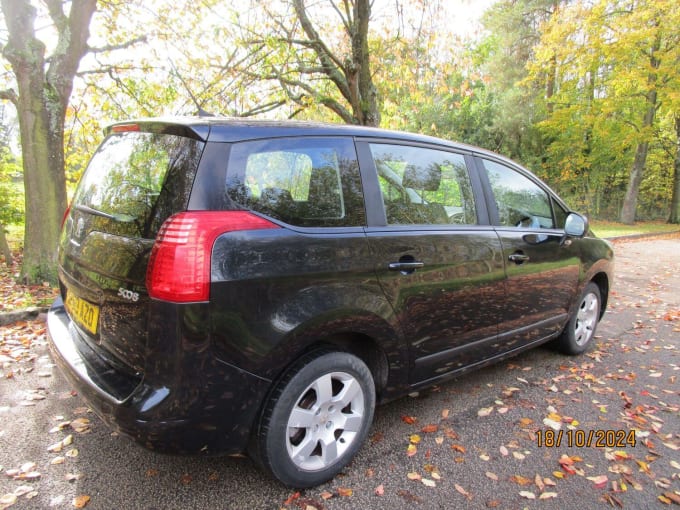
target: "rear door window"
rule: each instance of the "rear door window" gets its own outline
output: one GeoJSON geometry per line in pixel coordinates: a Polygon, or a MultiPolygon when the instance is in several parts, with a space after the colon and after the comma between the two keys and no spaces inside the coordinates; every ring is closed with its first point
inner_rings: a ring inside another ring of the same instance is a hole
{"type": "Polygon", "coordinates": [[[426,148],[402,145],[380,144],[370,144],[370,148],[378,174],[388,224],[460,224],[473,225],[477,223],[477,217],[473,194],[464,157],[460,154],[426,148]]]}
{"type": "Polygon", "coordinates": [[[322,226],[363,226],[365,222],[365,212],[357,159],[353,141],[347,138],[321,138],[289,138],[237,143],[233,145],[230,154],[226,186],[228,197],[239,206],[259,212],[293,225],[309,227],[322,226]]]}
{"type": "Polygon", "coordinates": [[[128,132],[112,135],[106,139],[92,158],[75,194],[73,202],[74,208],[99,219],[98,226],[107,232],[128,237],[143,238],[154,238],[158,230],[167,217],[186,207],[203,146],[202,142],[176,135],[141,132],[128,132]]]}

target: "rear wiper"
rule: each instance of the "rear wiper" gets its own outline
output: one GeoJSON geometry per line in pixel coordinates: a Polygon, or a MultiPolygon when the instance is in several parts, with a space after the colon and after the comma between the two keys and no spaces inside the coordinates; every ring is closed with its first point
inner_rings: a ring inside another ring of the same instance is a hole
{"type": "Polygon", "coordinates": [[[134,222],[136,218],[133,216],[125,214],[111,214],[103,212],[85,205],[76,205],[75,209],[86,213],[106,218],[112,220],[120,222],[127,223],[134,222]]]}

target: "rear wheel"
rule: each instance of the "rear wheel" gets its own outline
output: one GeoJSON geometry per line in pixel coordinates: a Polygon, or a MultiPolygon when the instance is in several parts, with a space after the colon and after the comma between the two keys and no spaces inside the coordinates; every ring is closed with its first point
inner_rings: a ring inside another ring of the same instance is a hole
{"type": "Polygon", "coordinates": [[[585,351],[589,346],[595,334],[596,328],[600,317],[601,303],[601,296],[599,288],[595,283],[589,282],[586,286],[581,296],[579,305],[575,312],[571,317],[560,337],[556,338],[556,345],[559,350],[566,354],[579,354],[585,351]]]}
{"type": "Polygon", "coordinates": [[[274,476],[286,485],[299,488],[315,486],[332,478],[353,458],[363,442],[371,425],[375,403],[375,390],[372,375],[367,366],[356,356],[342,352],[327,352],[308,355],[295,365],[278,384],[264,408],[260,427],[256,436],[258,457],[261,464],[272,472],[274,476]]]}

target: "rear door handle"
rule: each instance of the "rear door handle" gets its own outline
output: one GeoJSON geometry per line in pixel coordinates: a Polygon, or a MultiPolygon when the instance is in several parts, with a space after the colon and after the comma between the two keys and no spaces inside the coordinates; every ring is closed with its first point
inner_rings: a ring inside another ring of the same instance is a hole
{"type": "Polygon", "coordinates": [[[424,262],[416,261],[410,262],[393,262],[388,264],[388,269],[392,271],[407,271],[411,272],[417,269],[424,267],[424,262]]]}
{"type": "Polygon", "coordinates": [[[519,265],[530,260],[530,257],[520,252],[521,253],[514,253],[510,255],[509,255],[508,259],[512,262],[513,262],[519,265]]]}

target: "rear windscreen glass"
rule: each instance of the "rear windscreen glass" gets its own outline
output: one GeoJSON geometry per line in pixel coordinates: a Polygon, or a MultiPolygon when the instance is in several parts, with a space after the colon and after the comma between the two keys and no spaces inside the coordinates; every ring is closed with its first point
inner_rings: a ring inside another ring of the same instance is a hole
{"type": "Polygon", "coordinates": [[[92,158],[81,180],[73,202],[73,207],[82,212],[97,217],[97,223],[105,223],[107,232],[125,236],[150,238],[154,237],[163,221],[176,212],[186,208],[203,146],[202,142],[174,135],[138,132],[129,132],[113,135],[106,139],[92,158]]]}

